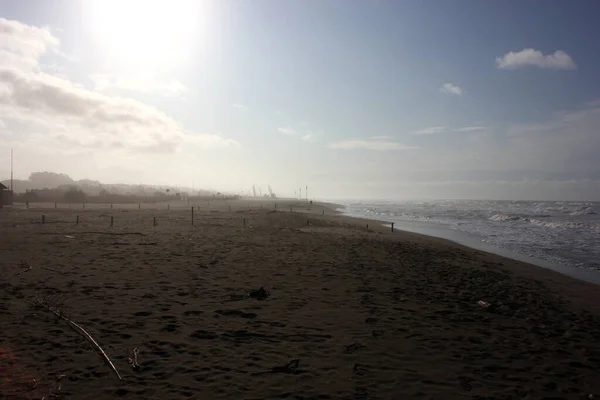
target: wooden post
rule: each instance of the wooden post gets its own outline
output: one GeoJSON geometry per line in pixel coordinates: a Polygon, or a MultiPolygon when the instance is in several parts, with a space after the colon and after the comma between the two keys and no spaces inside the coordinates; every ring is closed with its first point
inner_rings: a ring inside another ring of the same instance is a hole
{"type": "Polygon", "coordinates": [[[41,223],[44,224],[45,224],[45,215],[42,215],[41,218],[41,223]]]}
{"type": "Polygon", "coordinates": [[[322,211],[322,215],[324,215],[324,208],[322,211]]]}
{"type": "Polygon", "coordinates": [[[394,224],[392,221],[391,226],[391,231],[394,232],[394,224]]]}
{"type": "Polygon", "coordinates": [[[291,205],[290,208],[290,212],[293,212],[292,207],[291,205]]]}
{"type": "Polygon", "coordinates": [[[228,208],[230,212],[231,210],[231,205],[228,205],[228,208]]]}
{"type": "Polygon", "coordinates": [[[156,221],[156,217],[154,217],[153,220],[153,226],[156,226],[157,225],[156,221]]]}
{"type": "Polygon", "coordinates": [[[80,224],[79,223],[79,217],[77,214],[76,219],[76,225],[80,224]]]}
{"type": "Polygon", "coordinates": [[[369,229],[368,224],[366,224],[366,229],[368,232],[369,229]]]}
{"type": "Polygon", "coordinates": [[[307,218],[306,223],[307,226],[309,226],[309,218],[307,218]]]}
{"type": "Polygon", "coordinates": [[[141,203],[138,203],[138,210],[141,210],[141,203]]]}
{"type": "Polygon", "coordinates": [[[246,224],[246,219],[244,216],[243,221],[243,225],[245,228],[246,224]]]}
{"type": "Polygon", "coordinates": [[[111,220],[110,225],[111,227],[114,226],[114,216],[111,216],[111,220]]]}
{"type": "Polygon", "coordinates": [[[191,223],[193,227],[194,224],[194,208],[192,205],[191,210],[191,223]]]}

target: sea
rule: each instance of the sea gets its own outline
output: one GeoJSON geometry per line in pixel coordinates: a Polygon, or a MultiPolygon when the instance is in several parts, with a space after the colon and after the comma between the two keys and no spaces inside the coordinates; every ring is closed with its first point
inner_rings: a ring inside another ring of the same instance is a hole
{"type": "Polygon", "coordinates": [[[395,228],[445,238],[472,247],[559,270],[559,271],[585,280],[600,282],[600,202],[515,201],[504,201],[436,200],[434,201],[379,201],[375,202],[359,201],[336,202],[345,206],[339,210],[348,215],[379,220],[388,224],[393,222],[395,228]]]}

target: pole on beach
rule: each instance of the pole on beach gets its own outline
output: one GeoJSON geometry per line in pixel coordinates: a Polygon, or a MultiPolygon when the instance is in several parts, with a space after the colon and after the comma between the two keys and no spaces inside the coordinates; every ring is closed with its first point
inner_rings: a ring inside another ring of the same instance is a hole
{"type": "Polygon", "coordinates": [[[391,232],[394,232],[394,224],[392,221],[391,226],[391,232]]]}
{"type": "Polygon", "coordinates": [[[246,219],[244,216],[243,221],[243,225],[245,228],[246,224],[246,219]]]}
{"type": "Polygon", "coordinates": [[[45,215],[42,215],[41,218],[41,223],[44,224],[45,224],[45,215]]]}
{"type": "Polygon", "coordinates": [[[156,217],[153,217],[153,226],[156,226],[157,225],[156,221],[156,217]]]}
{"type": "Polygon", "coordinates": [[[110,225],[111,227],[114,226],[114,216],[111,216],[111,220],[110,225]]]}
{"type": "Polygon", "coordinates": [[[194,208],[192,205],[191,210],[191,223],[193,227],[194,224],[194,208]]]}
{"type": "Polygon", "coordinates": [[[138,210],[141,210],[141,203],[138,203],[138,210]]]}
{"type": "Polygon", "coordinates": [[[76,218],[76,225],[80,224],[79,223],[79,215],[77,215],[76,218]]]}

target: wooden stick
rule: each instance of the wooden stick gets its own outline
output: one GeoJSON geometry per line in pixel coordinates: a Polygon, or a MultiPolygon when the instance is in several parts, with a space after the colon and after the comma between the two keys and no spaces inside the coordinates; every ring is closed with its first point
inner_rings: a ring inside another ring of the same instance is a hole
{"type": "Polygon", "coordinates": [[[86,330],[76,323],[63,315],[58,311],[46,304],[40,299],[36,295],[36,299],[39,305],[56,315],[58,317],[68,322],[69,325],[77,332],[82,335],[96,347],[96,348],[116,374],[120,381],[122,378],[114,365],[106,353],[94,339],[86,330]]]}

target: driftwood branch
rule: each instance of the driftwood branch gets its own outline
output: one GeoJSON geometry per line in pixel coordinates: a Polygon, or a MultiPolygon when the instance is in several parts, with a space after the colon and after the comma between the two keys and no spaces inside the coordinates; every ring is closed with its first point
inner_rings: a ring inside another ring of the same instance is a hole
{"type": "Polygon", "coordinates": [[[70,319],[63,315],[61,311],[54,307],[50,305],[36,296],[37,303],[42,307],[48,311],[49,311],[58,317],[66,321],[72,329],[89,341],[102,356],[107,363],[115,373],[120,380],[123,380],[118,371],[108,356],[105,352],[92,336],[83,328],[79,325],[70,319]]]}

